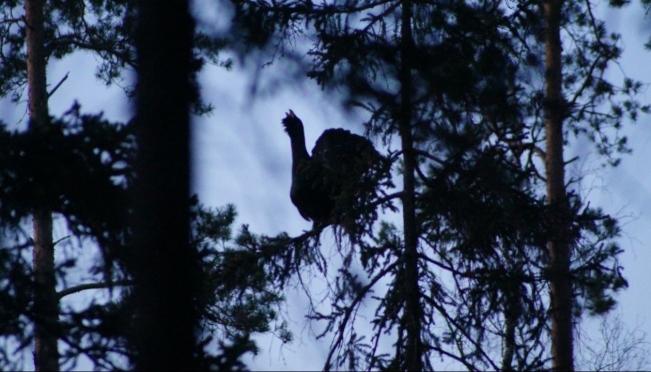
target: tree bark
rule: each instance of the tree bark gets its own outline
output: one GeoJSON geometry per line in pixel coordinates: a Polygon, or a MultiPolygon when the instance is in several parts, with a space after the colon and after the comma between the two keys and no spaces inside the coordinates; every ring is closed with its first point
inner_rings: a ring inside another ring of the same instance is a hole
{"type": "MultiPolygon", "coordinates": [[[[563,0],[543,0],[543,13],[546,26],[545,35],[545,95],[546,158],[545,164],[547,183],[547,201],[555,216],[566,216],[569,209],[564,180],[563,137],[563,122],[565,115],[565,103],[562,91],[562,74],[560,24],[563,0]]],[[[570,274],[570,260],[569,221],[565,218],[555,218],[554,231],[547,244],[550,256],[551,345],[553,370],[571,371],[574,369],[573,354],[572,314],[573,295],[570,274]]]]}
{"type": "MultiPolygon", "coordinates": [[[[504,312],[504,328],[503,353],[501,370],[504,372],[514,371],[513,362],[516,346],[516,329],[518,322],[520,313],[519,308],[520,297],[518,292],[517,283],[511,282],[509,286],[506,288],[505,299],[506,302],[504,312]]],[[[514,265],[509,262],[510,270],[514,270],[514,265]]],[[[505,258],[510,261],[509,257],[505,258]]]]}
{"type": "Polygon", "coordinates": [[[504,315],[505,317],[505,331],[502,364],[501,368],[503,372],[508,372],[514,370],[513,365],[513,360],[515,352],[515,339],[516,323],[517,319],[507,310],[504,315]]]}
{"type": "MultiPolygon", "coordinates": [[[[34,293],[34,321],[35,343],[34,356],[35,370],[40,371],[54,371],[59,369],[59,355],[57,345],[58,338],[57,334],[59,311],[59,304],[56,292],[56,280],[54,266],[54,248],[52,232],[52,216],[51,211],[44,209],[38,209],[33,212],[33,235],[34,245],[33,249],[34,293]]],[[[25,5],[26,36],[27,52],[28,100],[30,120],[29,125],[29,131],[38,131],[47,126],[49,117],[46,72],[46,57],[44,45],[44,0],[26,0],[25,5]]]]}
{"type": "Polygon", "coordinates": [[[190,147],[189,142],[190,73],[194,24],[189,14],[188,1],[178,0],[156,1],[142,0],[137,2],[138,18],[136,37],[139,66],[137,93],[137,115],[136,119],[138,148],[134,195],[133,240],[128,253],[128,268],[135,278],[134,297],[136,306],[134,331],[130,334],[130,343],[135,349],[134,365],[137,370],[198,370],[194,362],[196,320],[194,302],[197,287],[193,278],[192,261],[194,257],[189,242],[190,147]]]}
{"type": "Polygon", "coordinates": [[[413,41],[411,24],[412,10],[411,0],[404,0],[402,4],[401,35],[401,63],[400,70],[401,92],[401,104],[399,128],[403,153],[404,168],[403,173],[403,222],[405,249],[404,256],[405,284],[405,308],[406,328],[407,332],[405,350],[404,370],[413,371],[423,371],[423,345],[421,341],[421,313],[418,262],[418,240],[416,224],[415,199],[415,158],[413,148],[412,123],[412,111],[411,102],[412,98],[411,55],[413,41]]]}

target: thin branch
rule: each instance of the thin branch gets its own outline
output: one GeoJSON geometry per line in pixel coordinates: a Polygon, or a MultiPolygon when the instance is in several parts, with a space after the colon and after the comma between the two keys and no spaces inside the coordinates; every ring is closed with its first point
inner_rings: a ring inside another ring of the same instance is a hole
{"type": "Polygon", "coordinates": [[[567,165],[572,163],[578,160],[579,160],[579,156],[576,156],[571,159],[564,162],[564,165],[567,165]]]}
{"type": "Polygon", "coordinates": [[[6,24],[4,23],[10,24],[22,22],[26,21],[24,16],[20,18],[6,18],[0,21],[0,24],[6,24]]]}
{"type": "Polygon", "coordinates": [[[414,149],[411,151],[417,155],[419,155],[425,157],[438,163],[442,165],[446,165],[445,161],[430,154],[422,150],[418,149],[414,149]]]}
{"type": "Polygon", "coordinates": [[[278,6],[268,7],[267,9],[274,11],[284,11],[296,14],[319,16],[328,16],[361,12],[367,10],[387,4],[391,2],[391,0],[383,0],[366,4],[359,6],[353,6],[346,4],[342,6],[329,5],[315,6],[309,8],[302,5],[298,6],[293,5],[288,7],[278,6]]]}
{"type": "Polygon", "coordinates": [[[67,79],[69,75],[69,72],[66,73],[66,74],[60,81],[48,94],[48,98],[52,96],[56,91],[67,79]]]}
{"type": "Polygon", "coordinates": [[[128,52],[123,52],[107,47],[101,45],[93,39],[91,38],[87,41],[82,41],[77,39],[76,35],[72,34],[66,34],[59,37],[51,43],[49,45],[50,49],[54,48],[54,45],[64,45],[69,44],[85,50],[93,51],[101,55],[102,52],[117,58],[121,61],[137,71],[138,67],[136,61],[131,58],[128,54],[128,52]]]}
{"type": "Polygon", "coordinates": [[[431,185],[431,180],[423,173],[418,164],[415,164],[415,168],[416,172],[423,182],[429,185],[431,185]]]}
{"type": "Polygon", "coordinates": [[[68,288],[57,292],[57,298],[60,299],[68,295],[80,292],[89,289],[95,289],[110,288],[116,286],[131,286],[136,283],[132,280],[121,280],[123,281],[107,282],[91,283],[83,284],[68,288]]]}
{"type": "Polygon", "coordinates": [[[431,304],[443,317],[445,321],[453,325],[456,329],[458,331],[474,346],[478,353],[482,355],[491,367],[491,368],[495,370],[499,370],[499,367],[494,363],[490,357],[478,343],[478,342],[473,339],[468,331],[467,331],[452,317],[448,313],[439,303],[429,296],[423,294],[423,298],[431,304]]]}
{"type": "MultiPolygon", "coordinates": [[[[575,93],[571,100],[567,104],[567,109],[571,109],[575,106],[578,99],[583,93],[590,84],[593,78],[593,72],[597,67],[600,62],[601,64],[600,56],[597,57],[593,62],[589,68],[585,79],[580,87],[575,93]]],[[[564,115],[568,115],[565,112],[564,115]]]]}
{"type": "Polygon", "coordinates": [[[393,199],[398,198],[402,198],[404,193],[403,191],[399,191],[392,194],[387,195],[377,200],[371,204],[372,208],[383,204],[393,199]]]}
{"type": "Polygon", "coordinates": [[[397,150],[399,151],[391,152],[392,153],[388,154],[387,159],[389,159],[389,161],[393,162],[399,158],[402,155],[403,151],[401,150],[397,150]]]}
{"type": "MultiPolygon", "coordinates": [[[[377,282],[390,272],[395,269],[398,263],[394,262],[376,275],[367,285],[360,289],[357,295],[349,305],[343,308],[344,317],[336,331],[338,336],[337,339],[332,341],[328,355],[324,366],[324,370],[329,370],[334,353],[338,350],[342,343],[345,335],[345,329],[348,325],[349,319],[356,311],[356,309],[361,302],[377,282]]],[[[324,335],[328,331],[326,330],[320,337],[324,335]]]]}
{"type": "Polygon", "coordinates": [[[435,346],[429,346],[429,349],[433,350],[441,354],[449,357],[455,360],[460,363],[464,364],[469,371],[476,371],[478,370],[474,365],[469,362],[468,361],[466,357],[460,357],[445,350],[439,347],[435,346]]]}
{"type": "Polygon", "coordinates": [[[544,162],[546,159],[546,153],[541,148],[537,146],[532,143],[531,146],[531,148],[535,154],[536,153],[544,162]]]}

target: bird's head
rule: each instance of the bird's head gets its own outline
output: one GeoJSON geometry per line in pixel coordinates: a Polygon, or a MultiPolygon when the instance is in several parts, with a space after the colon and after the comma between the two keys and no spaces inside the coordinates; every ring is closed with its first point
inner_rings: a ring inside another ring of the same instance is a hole
{"type": "Polygon", "coordinates": [[[290,111],[286,113],[286,117],[282,121],[283,126],[290,137],[293,137],[297,135],[304,135],[304,131],[302,121],[296,116],[292,110],[288,110],[290,111]]]}

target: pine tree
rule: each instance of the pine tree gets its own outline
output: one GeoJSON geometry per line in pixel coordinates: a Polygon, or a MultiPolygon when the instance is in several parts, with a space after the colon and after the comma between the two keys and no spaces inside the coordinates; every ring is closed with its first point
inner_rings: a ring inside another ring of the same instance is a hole
{"type": "Polygon", "coordinates": [[[133,297],[137,320],[128,338],[134,349],[135,368],[141,370],[196,370],[200,365],[193,355],[198,344],[195,335],[199,319],[193,302],[199,288],[194,272],[193,259],[196,255],[188,241],[190,225],[188,198],[190,187],[190,139],[189,130],[191,91],[190,84],[194,23],[189,14],[188,0],[160,2],[141,1],[137,3],[136,47],[140,69],[138,75],[136,124],[137,136],[136,179],[133,192],[134,210],[132,223],[133,238],[126,257],[127,266],[135,281],[133,297]]]}
{"type": "MultiPolygon", "coordinates": [[[[570,212],[566,194],[563,152],[563,118],[565,109],[562,88],[563,81],[561,56],[562,52],[560,29],[563,1],[551,1],[543,3],[543,16],[545,20],[545,123],[546,146],[545,168],[548,204],[558,211],[559,216],[569,216],[570,212]]],[[[572,284],[570,274],[570,254],[571,245],[570,230],[571,218],[560,218],[554,227],[558,233],[548,243],[550,258],[550,292],[552,369],[560,371],[574,371],[573,355],[572,304],[572,284]]]]}
{"type": "MultiPolygon", "coordinates": [[[[54,260],[54,242],[52,236],[52,211],[42,207],[37,207],[33,213],[34,246],[33,250],[34,290],[35,349],[34,353],[35,369],[39,371],[59,370],[57,345],[58,301],[56,295],[56,284],[54,260]]],[[[44,0],[30,0],[25,2],[25,21],[29,26],[26,31],[28,88],[29,94],[28,102],[30,115],[30,131],[45,131],[49,118],[47,101],[46,60],[45,45],[44,0]]]]}
{"type": "MultiPolygon", "coordinates": [[[[376,205],[391,208],[390,199],[401,198],[403,223],[401,229],[383,222],[378,230],[371,227],[374,220],[359,219],[368,235],[355,237],[350,246],[341,247],[343,264],[335,280],[330,313],[311,314],[310,318],[325,321],[334,338],[325,368],[347,364],[347,368],[430,369],[435,353],[458,362],[470,369],[539,369],[571,367],[571,329],[565,328],[587,308],[593,314],[609,311],[615,304],[612,294],[626,286],[616,259],[621,250],[612,240],[620,233],[615,220],[582,201],[576,192],[569,192],[563,176],[563,148],[567,134],[588,135],[608,163],[617,164],[617,153],[626,152],[626,140],[617,134],[626,113],[634,120],[639,110],[648,110],[633,99],[641,84],[628,80],[619,88],[602,77],[609,62],[618,59],[617,35],[607,35],[602,22],[594,19],[590,3],[577,1],[555,11],[556,20],[577,45],[562,56],[545,53],[546,41],[555,35],[548,18],[541,19],[538,2],[473,2],[347,1],[341,3],[233,1],[236,8],[234,34],[250,46],[276,47],[290,55],[290,47],[307,52],[307,75],[323,87],[344,91],[344,103],[366,109],[370,117],[366,130],[388,142],[397,133],[402,147],[391,159],[403,158],[399,168],[404,188],[396,195],[377,193],[376,205]],[[376,299],[372,335],[360,335],[353,320],[360,304],[376,299]],[[376,348],[381,338],[394,332],[392,355],[385,355],[376,348]],[[375,284],[384,279],[391,283],[382,296],[371,295],[375,284]],[[367,277],[360,277],[351,265],[358,257],[367,277]],[[501,360],[491,345],[496,340],[504,343],[501,360]],[[547,289],[552,288],[552,320],[548,316],[547,289]],[[549,66],[560,67],[559,57],[567,67],[562,74],[549,66]],[[557,95],[562,83],[567,101],[557,95]],[[540,163],[551,172],[541,177],[540,163]],[[564,337],[555,337],[556,329],[565,329],[564,337]],[[555,331],[547,333],[550,322],[555,331]]],[[[251,239],[251,249],[271,256],[270,268],[284,261],[300,276],[300,266],[314,264],[326,274],[325,260],[320,258],[317,231],[291,239],[284,237],[251,239]]],[[[279,272],[282,281],[292,273],[279,272]]]]}
{"type": "MultiPolygon", "coordinates": [[[[135,132],[133,122],[125,124],[109,122],[100,115],[81,114],[81,106],[75,103],[60,119],[48,116],[47,98],[59,88],[65,89],[65,79],[46,91],[45,62],[59,59],[78,50],[92,51],[101,57],[97,75],[108,84],[118,81],[126,69],[139,71],[134,44],[135,9],[132,1],[82,2],[27,2],[29,13],[21,17],[21,2],[11,2],[2,6],[2,40],[0,97],[10,96],[15,103],[21,100],[21,90],[29,82],[30,129],[9,131],[3,122],[0,132],[0,201],[0,221],[3,233],[3,247],[0,251],[1,274],[0,297],[3,311],[1,339],[7,351],[1,354],[0,363],[4,369],[21,369],[20,352],[36,337],[35,361],[37,369],[53,370],[75,366],[82,355],[90,359],[98,369],[124,369],[123,359],[138,360],[139,354],[125,343],[134,324],[130,316],[137,300],[131,288],[135,282],[123,266],[131,229],[126,223],[131,212],[128,193],[134,181],[135,132]],[[66,284],[67,269],[77,266],[76,257],[60,262],[54,262],[51,224],[41,231],[51,242],[42,244],[45,264],[32,267],[24,259],[24,251],[33,245],[22,235],[22,221],[35,210],[55,214],[65,220],[72,235],[81,241],[87,239],[96,242],[103,254],[89,271],[99,282],[86,283],[56,291],[56,282],[66,284]],[[113,300],[106,303],[91,302],[85,309],[58,308],[60,299],[87,289],[107,289],[113,300]],[[27,48],[24,39],[25,32],[28,36],[27,48]]],[[[224,367],[243,368],[237,359],[255,346],[247,340],[250,333],[267,332],[277,317],[274,307],[282,298],[275,293],[265,275],[251,268],[243,277],[239,287],[249,293],[248,298],[232,297],[236,290],[224,288],[229,280],[219,275],[220,266],[228,254],[219,251],[217,246],[203,241],[229,241],[235,210],[209,212],[187,201],[187,194],[180,209],[193,210],[191,222],[187,214],[177,216],[193,226],[191,249],[199,252],[192,257],[202,292],[193,294],[188,306],[201,317],[204,334],[209,335],[222,331],[228,337],[215,340],[222,353],[201,354],[199,344],[206,345],[212,340],[209,336],[191,345],[194,359],[203,368],[224,367]],[[252,308],[251,316],[239,314],[238,322],[231,321],[242,307],[252,308]],[[228,347],[221,342],[238,341],[228,347]]],[[[192,48],[188,78],[188,98],[194,113],[202,113],[211,108],[199,98],[196,74],[207,60],[223,64],[216,57],[222,42],[190,28],[192,48]]],[[[277,324],[277,329],[286,341],[291,338],[284,324],[277,324]]],[[[133,94],[133,87],[126,86],[127,94],[133,94]]]]}

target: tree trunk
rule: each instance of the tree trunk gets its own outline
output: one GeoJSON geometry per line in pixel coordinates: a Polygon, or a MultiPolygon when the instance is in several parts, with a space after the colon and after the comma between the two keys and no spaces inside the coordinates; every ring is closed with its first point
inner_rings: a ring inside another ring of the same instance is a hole
{"type": "Polygon", "coordinates": [[[402,4],[401,37],[402,37],[400,74],[401,88],[401,107],[399,129],[403,154],[404,167],[403,180],[403,221],[405,250],[404,254],[405,284],[405,313],[407,334],[404,366],[403,370],[414,371],[423,371],[423,346],[421,340],[421,314],[418,263],[417,249],[418,245],[415,206],[415,159],[413,149],[411,93],[412,87],[411,68],[412,34],[411,21],[412,7],[411,0],[404,0],[402,4]]]}
{"type": "MultiPolygon", "coordinates": [[[[562,92],[562,73],[560,28],[561,12],[563,0],[545,0],[543,4],[543,12],[546,25],[545,36],[545,76],[546,92],[545,108],[546,154],[545,163],[547,183],[547,201],[555,216],[566,216],[569,210],[564,181],[563,136],[563,120],[565,116],[565,104],[562,92]]],[[[572,312],[572,285],[570,277],[570,260],[569,221],[564,218],[555,218],[554,231],[548,242],[548,248],[550,256],[550,281],[552,369],[570,371],[574,369],[573,356],[572,312]]]]}
{"type": "MultiPolygon", "coordinates": [[[[51,211],[44,209],[38,209],[33,212],[34,245],[33,249],[34,293],[34,321],[35,343],[34,356],[35,370],[40,371],[54,371],[59,369],[59,355],[57,345],[58,338],[57,334],[59,310],[59,305],[56,293],[56,280],[54,266],[54,249],[52,231],[52,216],[51,211]]],[[[27,50],[28,101],[30,118],[29,125],[29,131],[38,131],[48,124],[49,115],[48,110],[48,98],[46,80],[46,60],[43,31],[44,25],[44,0],[26,0],[25,5],[26,36],[27,50]]]]}
{"type": "Polygon", "coordinates": [[[135,279],[134,298],[136,304],[135,325],[130,341],[135,350],[135,369],[140,370],[198,370],[194,362],[196,317],[194,303],[196,289],[192,267],[193,253],[189,244],[189,185],[190,169],[189,123],[191,50],[194,26],[188,10],[188,2],[181,0],[155,1],[143,0],[138,2],[138,19],[136,42],[139,67],[137,93],[137,115],[136,119],[138,148],[134,196],[133,240],[128,253],[128,266],[135,279]]]}
{"type": "MultiPolygon", "coordinates": [[[[501,370],[505,372],[514,371],[513,360],[515,355],[516,343],[516,329],[518,322],[520,313],[519,308],[520,297],[518,292],[517,283],[510,282],[508,287],[506,288],[505,299],[506,302],[504,312],[504,328],[503,353],[501,370]]],[[[514,263],[509,262],[509,268],[511,271],[515,270],[514,263]]],[[[505,257],[507,261],[511,261],[510,257],[505,257]]]]}
{"type": "Polygon", "coordinates": [[[511,312],[505,311],[504,318],[505,316],[505,327],[504,346],[502,362],[501,371],[506,372],[513,371],[513,361],[515,350],[515,334],[517,321],[511,312]]]}

